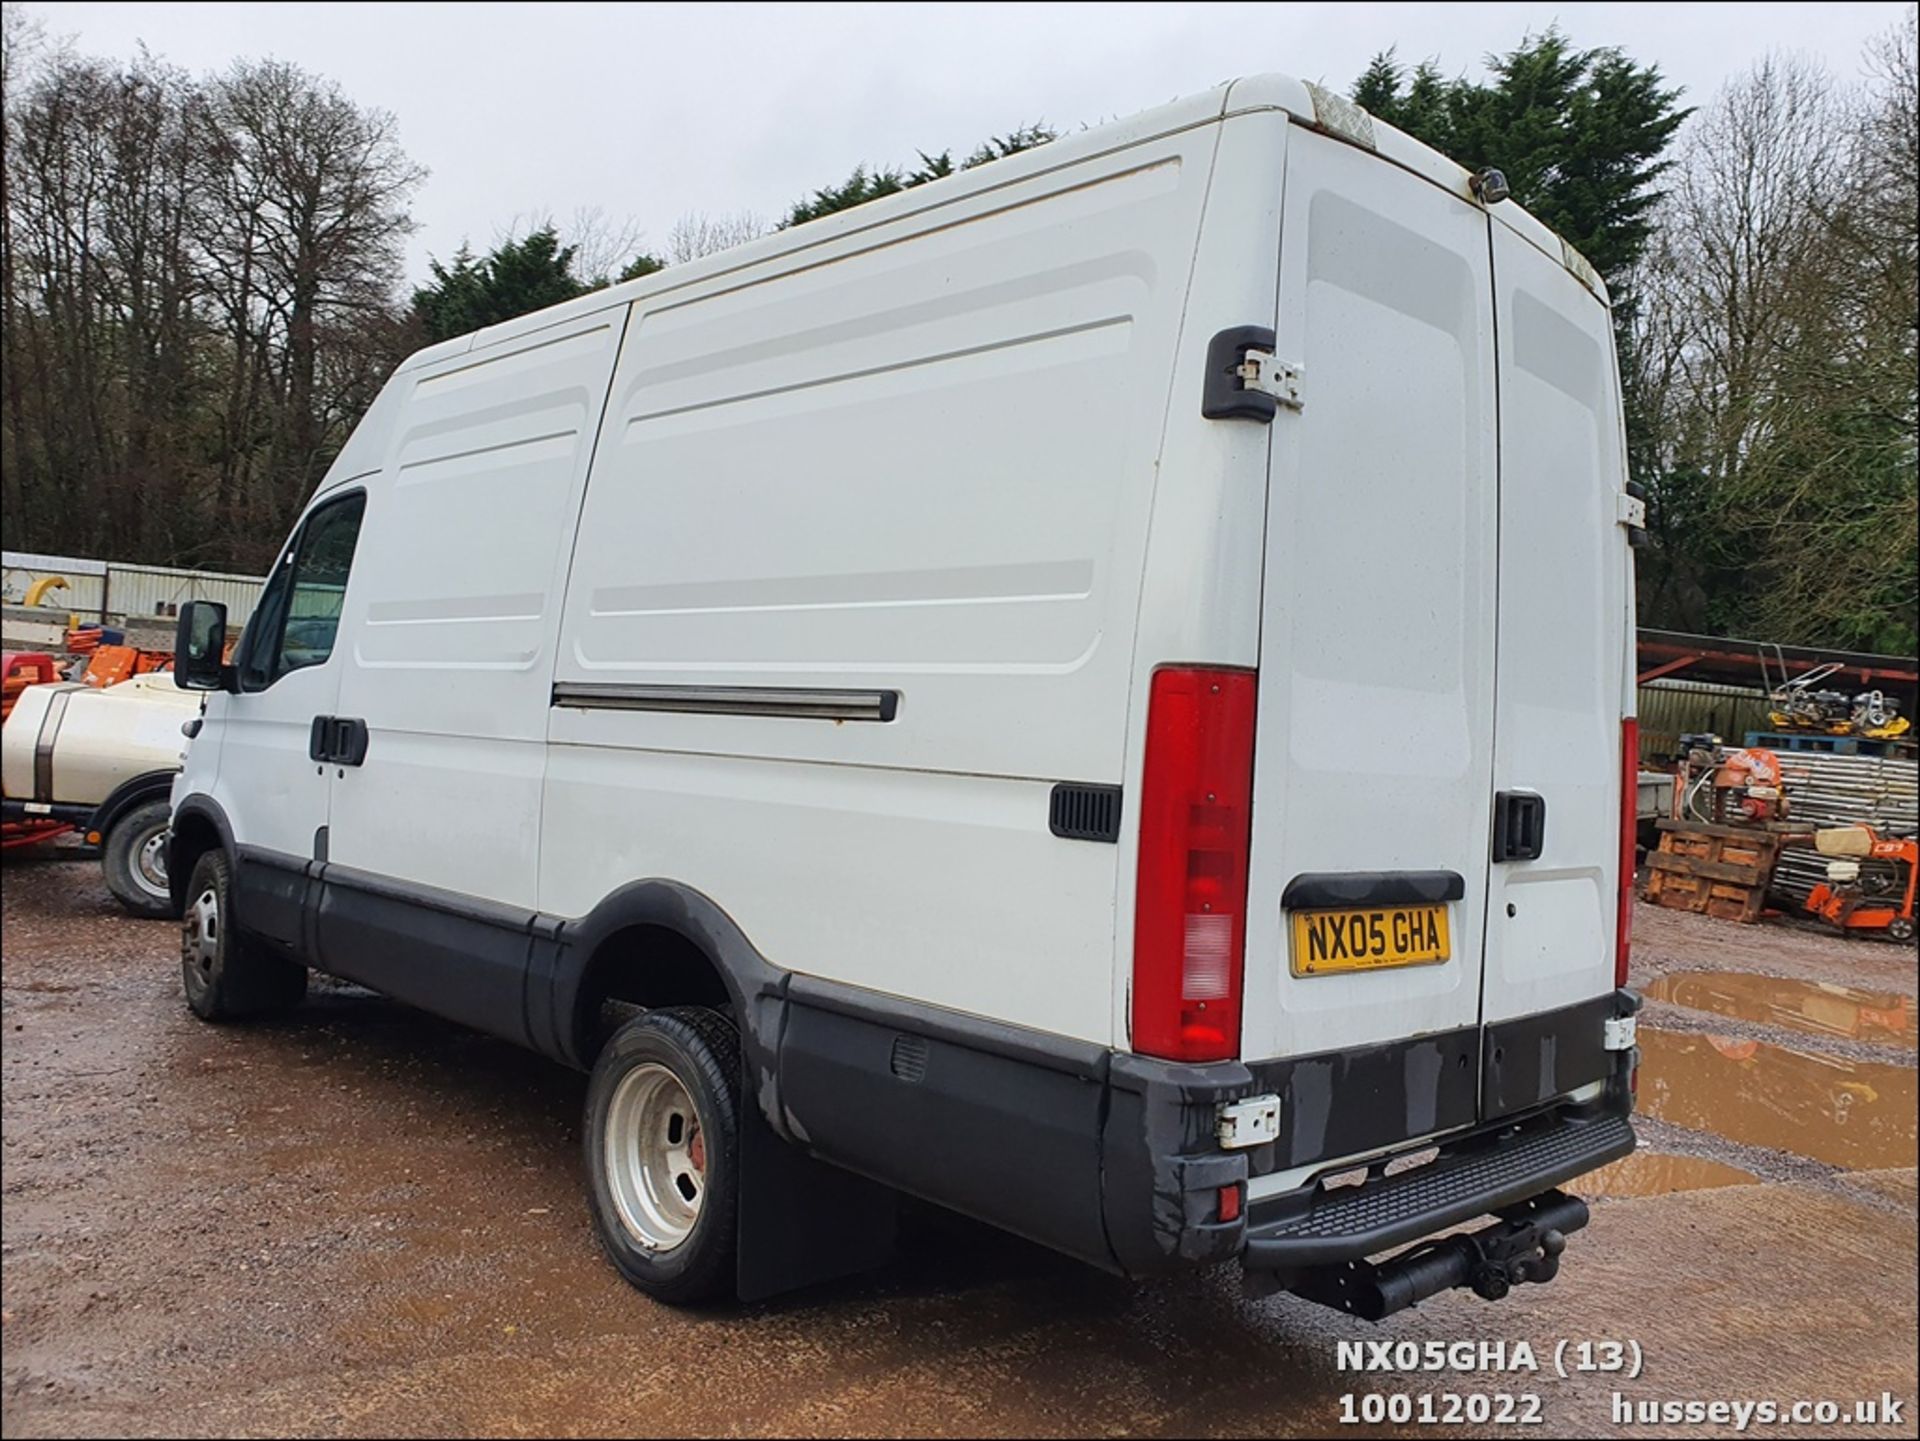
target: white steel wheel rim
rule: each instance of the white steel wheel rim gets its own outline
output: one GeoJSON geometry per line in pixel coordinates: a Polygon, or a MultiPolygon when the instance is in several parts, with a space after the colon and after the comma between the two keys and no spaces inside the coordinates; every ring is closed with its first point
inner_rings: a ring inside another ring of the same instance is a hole
{"type": "Polygon", "coordinates": [[[692,1098],[684,1085],[665,1065],[649,1062],[635,1067],[620,1079],[609,1104],[603,1148],[603,1162],[614,1207],[626,1232],[641,1248],[666,1252],[683,1243],[697,1223],[705,1193],[706,1146],[692,1098]]]}
{"type": "Polygon", "coordinates": [[[166,845],[170,828],[163,824],[146,835],[135,848],[132,872],[134,880],[143,890],[159,898],[170,894],[166,862],[166,845]]]}
{"type": "Polygon", "coordinates": [[[218,951],[220,928],[218,897],[210,886],[189,907],[185,916],[183,949],[187,959],[205,980],[210,980],[218,951]]]}

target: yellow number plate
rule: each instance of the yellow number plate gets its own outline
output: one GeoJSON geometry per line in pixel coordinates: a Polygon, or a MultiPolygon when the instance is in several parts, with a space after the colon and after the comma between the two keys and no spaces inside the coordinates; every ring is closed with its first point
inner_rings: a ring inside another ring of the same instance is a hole
{"type": "Polygon", "coordinates": [[[1294,912],[1291,917],[1293,939],[1291,969],[1296,977],[1438,963],[1451,956],[1446,904],[1294,912]]]}

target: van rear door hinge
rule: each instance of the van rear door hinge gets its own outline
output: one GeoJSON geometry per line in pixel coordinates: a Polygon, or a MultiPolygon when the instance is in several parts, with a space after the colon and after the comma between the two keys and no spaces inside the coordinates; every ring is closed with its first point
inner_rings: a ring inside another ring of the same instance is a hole
{"type": "Polygon", "coordinates": [[[1272,396],[1279,404],[1299,411],[1304,403],[1301,394],[1302,367],[1262,351],[1249,350],[1236,370],[1244,390],[1272,396]]]}
{"type": "Polygon", "coordinates": [[[1647,505],[1644,499],[1625,491],[1617,492],[1617,519],[1620,524],[1638,531],[1645,531],[1647,523],[1647,505]]]}
{"type": "Polygon", "coordinates": [[[1279,358],[1275,352],[1276,336],[1271,328],[1239,325],[1217,333],[1209,344],[1202,408],[1203,417],[1210,419],[1246,418],[1269,423],[1281,405],[1296,411],[1302,408],[1302,366],[1279,358]]]}
{"type": "Polygon", "coordinates": [[[1603,1048],[1608,1051],[1631,1050],[1637,1043],[1637,1017],[1628,1016],[1605,1020],[1603,1031],[1603,1048]]]}

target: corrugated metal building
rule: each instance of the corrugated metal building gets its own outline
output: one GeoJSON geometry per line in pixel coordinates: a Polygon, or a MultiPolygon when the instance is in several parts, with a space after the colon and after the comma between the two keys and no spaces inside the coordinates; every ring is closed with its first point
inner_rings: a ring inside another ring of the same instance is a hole
{"type": "Polygon", "coordinates": [[[1713,733],[1738,746],[1749,731],[1769,731],[1766,696],[1758,690],[1720,684],[1656,680],[1638,686],[1637,697],[1641,761],[1661,765],[1673,759],[1681,734],[1713,733]]]}
{"type": "Polygon", "coordinates": [[[250,615],[265,582],[259,578],[231,574],[112,563],[107,567],[105,605],[108,615],[132,617],[172,617],[187,602],[201,598],[226,604],[230,626],[242,625],[250,615]]]}
{"type": "Polygon", "coordinates": [[[104,600],[107,566],[100,561],[35,553],[0,551],[0,592],[6,604],[21,605],[34,582],[44,578],[61,577],[67,582],[65,587],[53,590],[42,604],[51,614],[58,613],[62,619],[67,611],[98,617],[104,600]]]}
{"type": "Polygon", "coordinates": [[[21,604],[34,580],[49,576],[63,576],[68,585],[51,593],[41,607],[60,618],[71,612],[91,618],[171,618],[189,600],[208,599],[227,605],[230,625],[242,625],[250,616],[264,583],[260,577],[8,551],[0,553],[4,577],[3,591],[6,603],[21,604]]]}

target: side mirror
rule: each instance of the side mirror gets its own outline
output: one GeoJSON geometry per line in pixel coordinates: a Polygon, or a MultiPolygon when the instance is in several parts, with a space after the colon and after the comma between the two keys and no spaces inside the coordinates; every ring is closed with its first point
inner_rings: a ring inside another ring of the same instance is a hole
{"type": "Polygon", "coordinates": [[[226,607],[223,603],[194,599],[181,608],[176,629],[174,676],[178,688],[193,690],[218,690],[228,688],[223,660],[226,635],[226,607]]]}

